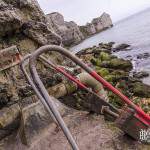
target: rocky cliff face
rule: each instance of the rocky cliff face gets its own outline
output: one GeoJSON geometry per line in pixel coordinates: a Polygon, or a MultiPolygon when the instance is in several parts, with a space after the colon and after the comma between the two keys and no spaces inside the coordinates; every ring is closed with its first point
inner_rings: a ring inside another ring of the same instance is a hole
{"type": "Polygon", "coordinates": [[[90,22],[92,23],[88,23],[84,26],[81,26],[80,29],[83,33],[85,37],[88,36],[90,36],[96,33],[101,32],[101,31],[106,29],[112,26],[112,24],[113,26],[112,21],[109,15],[110,14],[105,13],[103,13],[100,17],[96,18],[95,18],[90,22]]]}
{"type": "MultiPolygon", "coordinates": [[[[51,44],[51,43],[55,44],[59,44],[61,40],[57,38],[48,27],[47,24],[47,20],[44,14],[40,8],[36,0],[8,0],[1,0],[0,3],[0,38],[2,42],[0,44],[2,48],[4,48],[12,45],[13,44],[17,44],[19,47],[22,40],[23,42],[27,41],[27,44],[29,40],[33,41],[32,43],[36,43],[38,45],[51,44]],[[7,44],[6,42],[7,39],[7,44]]],[[[36,45],[30,43],[30,45],[36,45]]]]}
{"type": "MultiPolygon", "coordinates": [[[[45,15],[39,6],[36,0],[0,0],[0,61],[0,115],[0,140],[4,138],[5,136],[10,135],[12,131],[18,128],[18,121],[20,114],[20,107],[23,111],[25,107],[29,107],[35,104],[38,100],[36,96],[30,97],[33,93],[32,89],[26,80],[21,71],[18,64],[20,60],[20,58],[34,51],[41,46],[47,44],[53,44],[60,45],[62,39],[53,31],[49,25],[45,15]],[[6,113],[8,116],[5,116],[6,113]],[[5,126],[6,130],[4,131],[5,126]]],[[[54,76],[57,73],[53,71],[49,72],[45,70],[47,69],[40,63],[38,63],[38,70],[42,70],[42,72],[39,71],[41,77],[44,82],[44,84],[50,86],[54,85],[58,83],[54,76]]],[[[48,55],[50,59],[61,63],[63,60],[61,56],[55,53],[52,53],[48,55]]],[[[32,115],[36,117],[37,111],[32,115]]],[[[39,113],[43,112],[38,108],[39,113]]]]}
{"type": "MultiPolygon", "coordinates": [[[[22,89],[29,86],[25,80],[23,74],[22,74],[18,65],[19,61],[18,60],[18,56],[21,57],[36,50],[39,47],[46,44],[53,44],[60,45],[61,41],[60,37],[56,35],[48,25],[47,19],[43,12],[40,8],[36,0],[0,0],[0,60],[1,58],[0,67],[0,109],[8,105],[8,103],[11,104],[18,102],[24,94],[22,94],[26,92],[22,89]]],[[[48,56],[52,59],[56,61],[62,61],[62,57],[53,53],[48,56]]],[[[48,78],[45,75],[46,72],[43,69],[44,78],[48,78]]],[[[40,67],[44,69],[43,66],[40,67]]]]}
{"type": "Polygon", "coordinates": [[[64,17],[59,13],[57,12],[56,12],[46,15],[47,19],[48,19],[49,23],[56,33],[58,33],[62,38],[62,40],[63,44],[68,46],[70,45],[79,43],[80,41],[84,39],[84,37],[82,33],[79,29],[78,25],[74,22],[72,21],[68,22],[64,21],[64,17]]]}

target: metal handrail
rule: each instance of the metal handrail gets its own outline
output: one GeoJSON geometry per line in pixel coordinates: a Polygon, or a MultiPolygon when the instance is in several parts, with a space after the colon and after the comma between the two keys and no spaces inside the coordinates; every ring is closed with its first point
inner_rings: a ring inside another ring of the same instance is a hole
{"type": "MultiPolygon", "coordinates": [[[[53,105],[53,107],[55,107],[56,112],[57,110],[57,109],[55,105],[52,100],[48,101],[45,100],[41,93],[38,89],[34,83],[33,79],[30,77],[25,68],[27,62],[31,55],[26,55],[28,56],[25,56],[23,60],[22,60],[20,65],[21,69],[29,83],[32,87],[38,97],[41,101],[42,103],[45,107],[49,113],[53,120],[58,126],[59,122],[60,121],[56,121],[60,119],[56,119],[55,116],[51,110],[52,109],[48,106],[53,105]]],[[[77,145],[72,137],[72,136],[69,130],[68,129],[63,132],[66,132],[67,131],[66,135],[69,135],[68,140],[69,141],[71,141],[68,143],[71,143],[73,150],[78,150],[79,148],[78,149],[77,145]]],[[[64,127],[62,128],[67,128],[67,127],[64,122],[63,125],[64,127]]],[[[58,111],[57,113],[59,113],[58,111]]]]}
{"type": "Polygon", "coordinates": [[[29,54],[27,55],[22,59],[20,63],[20,67],[22,71],[24,74],[24,75],[31,86],[38,97],[41,101],[44,106],[47,110],[55,123],[57,124],[57,122],[53,114],[49,108],[46,102],[38,89],[34,83],[33,80],[27,72],[25,68],[27,64],[27,62],[29,59],[31,55],[32,54],[29,54]]]}
{"type": "MultiPolygon", "coordinates": [[[[30,57],[33,55],[27,55],[21,62],[20,67],[21,65],[21,69],[28,81],[37,95],[38,97],[41,101],[44,106],[45,106],[53,120],[54,120],[56,124],[59,124],[67,138],[69,142],[72,147],[73,150],[79,150],[79,149],[69,130],[67,127],[60,114],[56,107],[54,102],[52,101],[53,97],[51,96],[49,96],[49,99],[46,99],[45,93],[44,93],[40,90],[39,86],[36,85],[33,79],[35,78],[31,75],[31,77],[30,77],[25,68],[26,64],[26,63],[30,57]]],[[[44,86],[43,88],[45,90],[46,90],[44,86]]]]}
{"type": "Polygon", "coordinates": [[[74,62],[82,68],[98,81],[102,83],[105,87],[112,91],[112,92],[118,96],[126,103],[135,110],[138,116],[139,117],[148,125],[150,125],[150,116],[146,114],[143,110],[136,105],[127,97],[123,94],[117,89],[110,84],[110,83],[105,80],[100,76],[92,69],[84,63],[78,58],[74,55],[64,48],[60,47],[62,46],[50,45],[46,45],[41,47],[34,52],[30,59],[30,71],[34,78],[35,82],[43,94],[44,92],[45,94],[45,99],[47,99],[48,101],[49,96],[47,92],[46,90],[45,92],[44,86],[40,80],[40,79],[37,72],[35,65],[37,59],[42,53],[50,51],[55,51],[60,53],[71,59],[74,62]]]}

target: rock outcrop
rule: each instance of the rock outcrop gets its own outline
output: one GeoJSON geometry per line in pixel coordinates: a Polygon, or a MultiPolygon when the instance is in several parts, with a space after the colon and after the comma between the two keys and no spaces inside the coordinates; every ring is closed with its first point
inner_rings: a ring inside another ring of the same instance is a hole
{"type": "MultiPolygon", "coordinates": [[[[48,44],[60,44],[60,38],[57,38],[53,32],[48,26],[47,23],[48,23],[45,15],[41,9],[40,8],[36,0],[23,0],[25,1],[19,0],[9,0],[11,1],[5,0],[1,0],[0,3],[0,37],[1,41],[0,45],[3,49],[9,46],[17,44],[19,46],[20,41],[22,40],[31,39],[33,44],[32,45],[38,44],[35,48],[36,48],[41,45],[48,44]]],[[[30,44],[31,46],[31,41],[30,44]]]]}
{"type": "Polygon", "coordinates": [[[64,17],[59,13],[57,12],[53,12],[55,13],[48,14],[46,15],[49,23],[49,26],[54,29],[55,32],[59,34],[62,38],[62,41],[64,45],[68,46],[79,43],[80,42],[87,37],[100,32],[112,26],[112,21],[110,17],[107,13],[103,13],[100,17],[96,18],[93,19],[91,23],[88,23],[84,26],[79,26],[74,22],[72,21],[68,22],[64,21],[64,17]]]}
{"type": "MultiPolygon", "coordinates": [[[[6,137],[12,134],[12,132],[18,133],[18,129],[19,129],[22,123],[20,117],[24,115],[24,111],[21,115],[21,111],[23,111],[27,108],[28,118],[35,118],[39,114],[43,114],[43,109],[38,109],[44,106],[40,103],[38,108],[33,112],[36,106],[34,105],[40,100],[35,96],[30,96],[34,94],[32,89],[26,80],[20,69],[18,59],[34,51],[41,46],[47,44],[53,44],[60,45],[61,39],[48,25],[47,19],[42,11],[39,6],[36,0],[5,0],[0,2],[0,61],[0,117],[0,141],[6,137]],[[30,113],[29,108],[33,105],[33,107],[30,113]],[[10,111],[14,109],[16,111],[10,111]]],[[[49,71],[39,62],[38,70],[43,81],[45,86],[49,87],[56,84],[60,82],[59,80],[54,77],[56,73],[54,70],[49,71]]],[[[50,59],[57,63],[61,63],[63,60],[61,55],[54,53],[45,54],[47,55],[49,59],[50,59]]],[[[23,120],[23,125],[29,125],[29,130],[31,130],[32,124],[34,129],[36,125],[28,121],[25,123],[23,120]]],[[[43,119],[40,122],[44,124],[43,129],[46,125],[46,121],[49,125],[48,115],[45,121],[41,116],[39,117],[43,119]]],[[[42,127],[40,123],[36,123],[41,127],[42,127]]],[[[49,114],[44,110],[47,115],[49,114]]],[[[0,144],[0,149],[2,149],[1,146],[0,144]]],[[[23,132],[21,130],[21,135],[23,132]]],[[[39,132],[39,129],[36,130],[39,132]]]]}
{"type": "Polygon", "coordinates": [[[82,33],[79,29],[78,25],[74,22],[72,21],[68,22],[64,21],[64,17],[59,13],[57,12],[56,12],[46,15],[50,25],[54,30],[57,33],[62,37],[62,41],[64,45],[69,46],[73,44],[77,44],[78,43],[84,39],[84,37],[82,33]]]}
{"type": "MultiPolygon", "coordinates": [[[[37,97],[33,98],[30,97],[32,92],[33,92],[30,86],[26,81],[18,65],[21,57],[34,51],[39,47],[46,44],[53,44],[60,45],[61,39],[49,26],[45,15],[39,6],[36,0],[0,0],[0,60],[1,58],[0,67],[0,114],[2,109],[7,108],[9,109],[11,106],[17,103],[22,104],[25,98],[25,95],[28,95],[28,97],[25,101],[25,106],[27,106],[37,101],[38,101],[37,97]]],[[[39,63],[39,70],[43,71],[40,73],[43,80],[49,86],[55,85],[58,80],[53,79],[54,71],[51,72],[52,74],[46,72],[45,67],[39,63]]],[[[52,53],[47,55],[56,62],[62,62],[63,60],[61,56],[55,53],[52,53]]],[[[2,132],[4,136],[6,132],[2,130],[1,124],[0,126],[0,135],[2,132]]],[[[9,125],[13,131],[16,127],[9,125]]],[[[13,114],[7,114],[9,115],[8,119],[13,114]]],[[[25,107],[23,105],[22,109],[25,107]]]]}
{"type": "Polygon", "coordinates": [[[81,26],[80,28],[83,33],[85,37],[88,36],[90,36],[94,34],[102,31],[112,26],[112,24],[113,26],[112,21],[109,14],[105,13],[103,13],[100,17],[96,18],[95,18],[90,22],[92,23],[88,23],[84,26],[81,26]]]}

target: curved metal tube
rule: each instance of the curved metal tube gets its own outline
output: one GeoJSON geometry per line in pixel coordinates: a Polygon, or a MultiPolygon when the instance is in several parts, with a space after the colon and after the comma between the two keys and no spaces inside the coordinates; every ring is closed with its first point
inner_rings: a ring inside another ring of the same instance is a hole
{"type": "Polygon", "coordinates": [[[41,101],[44,106],[49,113],[55,123],[58,125],[58,124],[53,114],[49,108],[45,100],[35,85],[33,81],[29,75],[28,74],[26,70],[25,69],[26,64],[31,55],[30,54],[26,56],[21,60],[20,65],[20,67],[26,78],[29,83],[32,87],[34,91],[38,97],[41,101]]]}
{"type": "Polygon", "coordinates": [[[42,53],[50,51],[55,51],[60,53],[71,59],[74,62],[86,71],[98,81],[102,83],[106,88],[110,89],[113,93],[117,95],[137,112],[138,116],[144,121],[145,121],[146,124],[150,125],[150,116],[145,113],[142,109],[137,106],[129,99],[123,94],[118,90],[111,85],[111,84],[106,81],[93,70],[89,67],[73,54],[71,53],[67,50],[59,46],[53,45],[46,45],[41,47],[34,52],[30,59],[30,70],[32,74],[34,79],[35,79],[35,82],[40,89],[43,94],[44,92],[45,98],[45,99],[49,100],[49,96],[48,94],[44,87],[44,86],[39,77],[35,66],[36,60],[42,53]]]}
{"type": "MultiPolygon", "coordinates": [[[[55,105],[51,99],[54,97],[50,96],[49,95],[42,82],[40,79],[36,70],[35,64],[34,64],[31,63],[33,61],[33,63],[35,62],[32,60],[33,59],[32,55],[29,60],[30,60],[30,64],[32,66],[29,66],[30,68],[31,75],[33,79],[33,80],[36,84],[36,85],[40,91],[41,94],[42,92],[42,95],[47,105],[46,106],[48,105],[48,107],[47,107],[50,113],[51,111],[54,116],[56,120],[60,126],[63,131],[69,142],[72,147],[73,150],[79,150],[79,149],[75,141],[66,125],[61,116],[55,105]],[[33,71],[32,69],[33,66],[33,71]]],[[[33,54],[34,56],[34,53],[33,54]]]]}
{"type": "MultiPolygon", "coordinates": [[[[32,55],[28,55],[25,57],[24,58],[21,62],[20,66],[22,71],[27,79],[29,83],[32,87],[35,92],[40,100],[41,100],[42,103],[46,108],[52,118],[54,122],[58,125],[57,118],[56,120],[55,115],[54,116],[51,110],[50,108],[49,110],[49,105],[52,105],[49,103],[50,101],[46,101],[43,97],[40,92],[37,88],[32,80],[25,69],[25,65],[27,64],[25,64],[30,57],[32,55]]],[[[74,150],[78,150],[78,148],[76,148],[75,144],[73,148],[74,150]]],[[[56,107],[55,104],[55,102],[54,104],[52,100],[51,102],[52,102],[55,107],[56,107]]],[[[71,134],[70,132],[69,134],[71,134]]]]}

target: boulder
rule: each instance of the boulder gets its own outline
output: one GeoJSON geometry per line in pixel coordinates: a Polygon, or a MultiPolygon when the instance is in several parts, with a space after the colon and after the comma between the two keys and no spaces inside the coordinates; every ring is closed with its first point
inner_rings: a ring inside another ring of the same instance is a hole
{"type": "Polygon", "coordinates": [[[138,54],[137,57],[137,59],[146,59],[150,57],[150,54],[148,53],[141,53],[143,54],[138,54]]]}
{"type": "Polygon", "coordinates": [[[39,45],[43,45],[50,44],[60,45],[61,41],[61,39],[59,37],[55,36],[53,32],[49,29],[45,23],[41,22],[34,21],[30,21],[28,22],[23,24],[23,32],[26,36],[30,38],[34,41],[38,43],[39,45]]]}
{"type": "Polygon", "coordinates": [[[84,36],[86,37],[90,35],[92,35],[96,33],[96,30],[94,25],[90,23],[88,23],[84,26],[80,26],[80,29],[84,36]]]}
{"type": "Polygon", "coordinates": [[[120,51],[130,50],[131,49],[127,49],[131,46],[128,44],[122,43],[124,44],[120,44],[113,48],[114,53],[115,52],[120,51]]]}
{"type": "Polygon", "coordinates": [[[20,10],[20,14],[22,14],[24,21],[29,20],[34,20],[44,22],[46,23],[46,20],[44,12],[43,12],[38,3],[37,0],[1,0],[3,1],[8,5],[6,6],[10,6],[14,9],[15,8],[18,10],[20,10]]]}
{"type": "Polygon", "coordinates": [[[112,19],[111,21],[110,15],[104,12],[100,17],[101,18],[99,18],[102,24],[104,29],[107,28],[111,27],[113,24],[112,23],[112,19]]]}
{"type": "Polygon", "coordinates": [[[133,77],[141,79],[140,78],[148,77],[149,75],[149,73],[142,71],[140,72],[135,72],[133,73],[133,77]]]}
{"type": "Polygon", "coordinates": [[[7,43],[4,45],[5,44],[2,45],[4,48],[12,45],[13,44],[19,43],[22,37],[26,37],[31,39],[39,45],[51,44],[55,44],[59,45],[61,40],[53,31],[48,24],[48,22],[44,13],[41,9],[37,1],[35,0],[1,0],[0,3],[0,38],[5,37],[1,43],[7,43]]]}
{"type": "Polygon", "coordinates": [[[71,22],[65,22],[66,25],[69,30],[72,34],[74,40],[74,44],[76,44],[83,40],[84,38],[84,37],[78,26],[74,21],[69,21],[71,22]]]}
{"type": "Polygon", "coordinates": [[[132,63],[130,61],[117,58],[114,58],[109,61],[104,61],[99,64],[99,66],[107,68],[118,69],[122,70],[129,71],[132,69],[132,63]]]}
{"type": "Polygon", "coordinates": [[[134,95],[139,97],[150,98],[150,86],[142,83],[143,82],[136,82],[131,84],[133,91],[134,95]]]}

